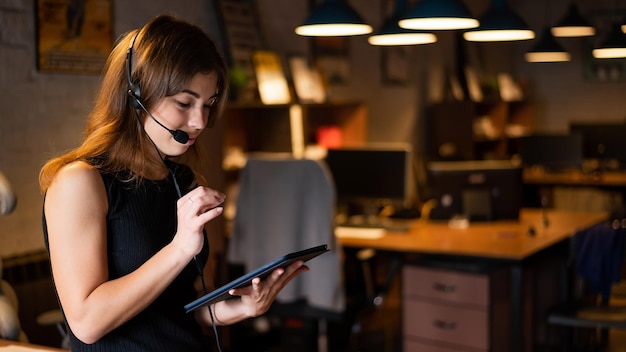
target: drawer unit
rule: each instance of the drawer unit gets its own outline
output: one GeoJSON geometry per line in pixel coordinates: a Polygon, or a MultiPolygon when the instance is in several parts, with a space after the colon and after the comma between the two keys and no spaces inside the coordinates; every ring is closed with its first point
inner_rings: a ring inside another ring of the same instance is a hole
{"type": "Polygon", "coordinates": [[[403,320],[403,332],[404,336],[413,336],[419,338],[445,342],[450,344],[475,348],[480,350],[487,351],[488,347],[488,312],[484,309],[480,310],[463,308],[455,306],[448,306],[440,304],[429,303],[417,300],[405,300],[403,320]]]}
{"type": "Polygon", "coordinates": [[[492,319],[494,315],[492,291],[493,287],[490,275],[482,272],[467,272],[431,267],[404,265],[402,274],[403,316],[403,330],[404,352],[433,352],[482,351],[499,350],[492,345],[492,319]]]}
{"type": "Polygon", "coordinates": [[[457,303],[487,307],[489,300],[489,281],[488,276],[484,274],[464,273],[446,270],[413,266],[405,266],[403,269],[403,293],[405,297],[413,299],[434,299],[452,303],[457,303]]]}
{"type": "Polygon", "coordinates": [[[476,352],[475,350],[459,349],[450,347],[446,347],[438,346],[426,343],[423,343],[419,341],[408,340],[404,340],[404,351],[407,352],[476,352]]]}

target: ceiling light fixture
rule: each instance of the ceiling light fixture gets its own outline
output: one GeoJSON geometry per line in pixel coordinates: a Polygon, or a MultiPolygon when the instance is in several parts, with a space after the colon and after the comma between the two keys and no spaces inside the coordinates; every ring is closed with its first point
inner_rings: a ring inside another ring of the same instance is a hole
{"type": "Polygon", "coordinates": [[[565,16],[559,21],[557,25],[553,26],[551,30],[553,36],[558,37],[578,37],[591,36],[595,35],[595,29],[581,14],[576,3],[572,2],[569,7],[565,16]]]}
{"type": "Polygon", "coordinates": [[[371,33],[373,29],[370,25],[366,24],[358,14],[346,2],[346,0],[324,0],[324,2],[315,8],[302,24],[295,29],[296,34],[303,36],[343,36],[362,35],[371,33]]]}
{"type": "Polygon", "coordinates": [[[368,38],[368,42],[372,45],[388,46],[399,45],[413,45],[435,43],[437,40],[436,34],[419,31],[406,29],[399,26],[398,21],[405,11],[407,6],[406,4],[406,0],[396,0],[395,4],[395,8],[392,16],[385,20],[381,28],[368,38]]]}
{"type": "Polygon", "coordinates": [[[562,48],[562,47],[555,39],[552,35],[549,27],[545,27],[542,32],[539,40],[525,55],[526,60],[529,62],[563,62],[570,61],[570,54],[562,48]]]}
{"type": "Polygon", "coordinates": [[[623,33],[621,27],[622,27],[619,23],[615,23],[611,25],[610,32],[602,44],[597,48],[592,50],[593,57],[601,59],[610,58],[622,58],[626,57],[626,34],[623,33]]]}
{"type": "Polygon", "coordinates": [[[472,16],[461,0],[419,0],[399,22],[399,26],[406,29],[423,30],[449,30],[474,28],[479,26],[479,21],[472,16]]]}
{"type": "Polygon", "coordinates": [[[512,11],[505,0],[492,0],[492,4],[485,14],[479,18],[480,25],[478,28],[467,31],[463,35],[466,40],[480,42],[503,41],[512,41],[533,39],[535,35],[521,17],[512,11]]]}

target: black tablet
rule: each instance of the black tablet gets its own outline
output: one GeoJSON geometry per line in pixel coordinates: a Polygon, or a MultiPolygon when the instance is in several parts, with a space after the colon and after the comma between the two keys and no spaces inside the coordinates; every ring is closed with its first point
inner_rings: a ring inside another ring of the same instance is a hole
{"type": "Polygon", "coordinates": [[[250,285],[252,280],[257,277],[264,278],[270,274],[274,269],[286,267],[299,260],[307,261],[324,253],[329,251],[327,245],[323,244],[318,246],[287,254],[272,261],[240,277],[217,289],[203,296],[184,306],[185,311],[189,312],[208,304],[212,304],[231,297],[229,291],[232,289],[250,285]]]}

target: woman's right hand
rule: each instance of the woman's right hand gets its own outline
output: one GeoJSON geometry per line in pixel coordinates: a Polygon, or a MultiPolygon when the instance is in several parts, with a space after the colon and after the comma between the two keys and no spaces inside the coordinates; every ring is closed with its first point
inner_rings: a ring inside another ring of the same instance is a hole
{"type": "Polygon", "coordinates": [[[222,204],[225,198],[225,194],[207,187],[199,186],[186,194],[177,201],[177,215],[178,219],[177,232],[174,238],[173,242],[193,256],[197,254],[201,251],[204,241],[203,229],[205,224],[218,216],[223,212],[223,208],[222,204]]]}

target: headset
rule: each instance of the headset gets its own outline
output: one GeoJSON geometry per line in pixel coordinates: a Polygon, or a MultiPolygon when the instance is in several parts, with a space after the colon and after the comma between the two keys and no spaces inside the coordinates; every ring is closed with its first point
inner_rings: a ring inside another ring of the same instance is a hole
{"type": "Polygon", "coordinates": [[[140,30],[137,30],[137,33],[135,34],[127,51],[126,58],[126,73],[128,85],[128,94],[130,98],[130,103],[133,108],[137,109],[141,109],[143,104],[142,105],[140,101],[141,91],[139,85],[135,82],[133,82],[131,77],[132,67],[132,59],[134,48],[134,44],[139,34],[140,30]]]}
{"type": "Polygon", "coordinates": [[[128,88],[127,92],[129,97],[130,105],[136,110],[140,109],[146,112],[150,118],[156,122],[160,126],[168,131],[173,136],[174,140],[182,144],[186,144],[189,139],[189,135],[185,132],[181,130],[171,130],[156,119],[147,109],[144,105],[141,99],[141,90],[139,85],[137,82],[133,82],[131,78],[132,62],[132,57],[134,49],[134,44],[139,34],[140,30],[137,31],[130,44],[126,55],[126,73],[128,84],[128,88]]]}

